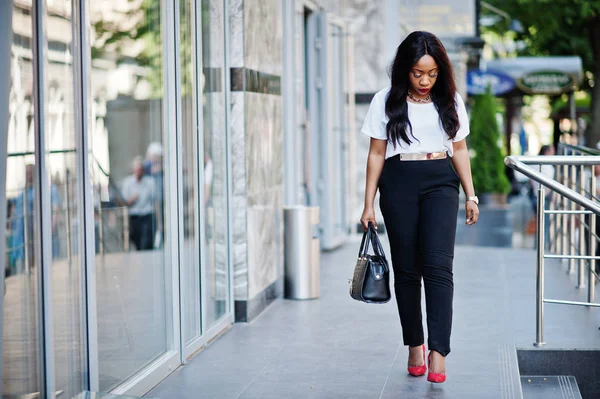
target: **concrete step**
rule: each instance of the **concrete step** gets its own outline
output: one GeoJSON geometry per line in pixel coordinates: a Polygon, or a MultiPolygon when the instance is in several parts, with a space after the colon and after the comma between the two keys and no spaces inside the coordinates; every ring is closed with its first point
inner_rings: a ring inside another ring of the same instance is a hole
{"type": "MultiPolygon", "coordinates": [[[[578,395],[573,397],[578,398],[600,398],[600,392],[600,354],[600,350],[580,350],[537,349],[527,350],[518,349],[517,354],[524,398],[528,398],[525,394],[527,384],[522,380],[528,376],[544,376],[541,378],[553,378],[556,386],[557,375],[563,377],[562,386],[569,387],[564,380],[565,376],[571,376],[576,383],[578,395]]],[[[552,398],[570,398],[573,396],[552,396],[552,398]]],[[[543,396],[530,396],[536,398],[543,396]]],[[[539,382],[539,377],[534,380],[539,382]]]]}
{"type": "Polygon", "coordinates": [[[582,398],[575,376],[561,376],[521,376],[521,380],[523,396],[524,399],[582,399],[582,398]]]}

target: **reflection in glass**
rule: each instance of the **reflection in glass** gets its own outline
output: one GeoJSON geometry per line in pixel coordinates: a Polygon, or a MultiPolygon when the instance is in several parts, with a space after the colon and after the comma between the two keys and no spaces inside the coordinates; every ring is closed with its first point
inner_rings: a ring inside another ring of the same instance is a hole
{"type": "Polygon", "coordinates": [[[180,34],[181,56],[179,61],[181,70],[181,107],[182,167],[183,171],[182,182],[183,210],[183,234],[181,271],[184,275],[182,290],[183,307],[181,312],[185,312],[183,329],[185,344],[189,342],[200,335],[201,331],[200,286],[199,217],[199,201],[198,172],[199,168],[196,114],[196,99],[195,68],[194,23],[193,0],[182,0],[180,4],[180,34]]]}
{"type": "Polygon", "coordinates": [[[204,172],[203,180],[204,184],[205,234],[203,263],[205,279],[203,283],[203,299],[207,313],[206,318],[209,327],[226,314],[229,304],[229,280],[227,246],[227,184],[225,108],[225,97],[222,72],[224,56],[222,43],[224,34],[222,13],[224,1],[202,0],[202,46],[203,68],[203,138],[204,152],[203,156],[204,172]]]}
{"type": "MultiPolygon", "coordinates": [[[[8,152],[6,182],[7,211],[6,239],[6,259],[2,346],[3,354],[3,396],[19,396],[39,392],[38,379],[38,303],[36,258],[34,254],[34,244],[38,226],[34,221],[36,217],[35,206],[35,180],[34,153],[35,147],[33,118],[34,114],[32,93],[33,83],[33,69],[31,57],[32,29],[31,6],[19,5],[15,4],[13,10],[13,35],[11,69],[11,85],[9,101],[9,113],[7,145],[8,152]]],[[[0,71],[3,75],[8,71],[0,71]]]]}
{"type": "Polygon", "coordinates": [[[46,25],[48,34],[48,61],[45,65],[46,85],[45,130],[47,181],[50,186],[50,199],[52,247],[52,304],[54,324],[54,370],[56,389],[66,397],[72,397],[83,390],[83,360],[82,303],[81,299],[83,266],[78,249],[81,222],[78,211],[80,183],[77,168],[77,154],[74,118],[73,67],[70,61],[72,52],[71,0],[51,3],[47,5],[46,25]]]}
{"type": "Polygon", "coordinates": [[[90,145],[90,165],[94,190],[96,245],[96,265],[100,390],[107,391],[123,382],[170,349],[168,331],[172,330],[169,313],[172,295],[169,289],[171,278],[171,262],[165,262],[164,249],[169,243],[164,232],[165,188],[163,126],[163,60],[161,22],[161,0],[99,2],[88,0],[92,28],[92,55],[91,88],[92,113],[90,145]]]}

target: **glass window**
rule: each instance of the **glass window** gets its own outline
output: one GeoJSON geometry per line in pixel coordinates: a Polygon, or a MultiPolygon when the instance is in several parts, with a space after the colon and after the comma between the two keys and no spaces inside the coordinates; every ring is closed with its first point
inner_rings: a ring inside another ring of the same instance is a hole
{"type": "Polygon", "coordinates": [[[79,216],[79,205],[80,179],[77,167],[77,149],[75,132],[73,62],[71,49],[72,39],[71,0],[58,2],[48,2],[45,22],[48,42],[56,44],[47,46],[47,61],[44,66],[46,82],[45,89],[45,105],[44,130],[47,180],[50,194],[52,264],[51,273],[52,303],[54,331],[54,370],[56,389],[66,397],[71,397],[83,391],[83,358],[82,301],[81,301],[83,265],[78,249],[81,222],[79,216]]]}
{"type": "Polygon", "coordinates": [[[203,254],[204,279],[203,284],[203,299],[205,306],[207,327],[209,327],[227,313],[229,306],[229,280],[228,257],[227,224],[227,164],[225,110],[225,94],[223,80],[224,53],[223,1],[202,0],[202,47],[203,69],[202,93],[203,103],[203,180],[205,216],[203,254]]]}
{"type": "Polygon", "coordinates": [[[37,215],[35,211],[34,188],[36,181],[34,150],[35,146],[34,134],[33,77],[32,52],[31,46],[32,30],[31,6],[21,3],[13,7],[13,35],[11,69],[11,85],[9,101],[9,116],[7,146],[8,157],[7,161],[6,186],[7,209],[5,290],[3,316],[3,380],[2,397],[19,397],[39,392],[38,379],[38,367],[40,359],[38,353],[38,283],[34,246],[38,225],[34,221],[37,215]]]}
{"type": "Polygon", "coordinates": [[[172,293],[170,289],[173,264],[166,260],[170,243],[165,223],[165,212],[170,207],[164,193],[169,184],[164,168],[168,153],[165,149],[164,104],[163,67],[165,60],[163,49],[163,6],[160,0],[124,1],[89,1],[92,43],[91,89],[92,117],[89,141],[92,178],[95,189],[97,310],[100,389],[106,391],[123,382],[172,348],[172,293]]]}
{"type": "Polygon", "coordinates": [[[182,310],[184,323],[183,328],[185,344],[189,342],[201,334],[200,277],[199,199],[199,170],[201,164],[198,155],[198,137],[196,103],[197,94],[195,80],[196,66],[194,33],[196,24],[193,4],[193,0],[182,0],[180,10],[180,34],[181,56],[179,61],[181,70],[181,110],[182,164],[183,170],[181,195],[183,196],[183,234],[181,271],[184,275],[182,290],[183,306],[182,310]]]}

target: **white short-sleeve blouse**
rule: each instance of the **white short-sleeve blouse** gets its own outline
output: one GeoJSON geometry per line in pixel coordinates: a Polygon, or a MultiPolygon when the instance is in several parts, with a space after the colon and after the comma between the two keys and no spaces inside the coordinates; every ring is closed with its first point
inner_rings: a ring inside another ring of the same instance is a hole
{"type": "MultiPolygon", "coordinates": [[[[457,142],[464,139],[469,133],[469,120],[463,99],[457,92],[455,101],[460,127],[454,139],[450,139],[442,127],[436,107],[433,103],[420,104],[408,102],[408,116],[412,126],[412,131],[415,141],[409,133],[412,143],[409,145],[401,140],[395,146],[388,141],[386,149],[386,159],[398,154],[421,153],[430,153],[446,151],[451,157],[453,153],[452,142],[457,142]]],[[[387,140],[386,126],[389,120],[385,112],[385,103],[391,87],[387,87],[375,94],[364,121],[361,132],[375,139],[387,140]]]]}

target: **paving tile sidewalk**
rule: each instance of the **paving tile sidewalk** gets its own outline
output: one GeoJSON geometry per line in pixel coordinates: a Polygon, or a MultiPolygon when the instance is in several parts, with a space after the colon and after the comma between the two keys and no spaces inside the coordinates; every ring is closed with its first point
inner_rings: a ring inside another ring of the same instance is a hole
{"type": "MultiPolygon", "coordinates": [[[[402,345],[400,325],[394,300],[384,305],[372,305],[355,302],[348,295],[348,279],[351,275],[360,237],[356,237],[337,251],[321,254],[321,299],[308,301],[278,300],[250,324],[235,324],[230,330],[148,393],[148,397],[165,399],[206,398],[216,399],[235,398],[324,398],[431,398],[482,399],[507,397],[506,378],[503,379],[503,349],[519,347],[531,348],[534,337],[535,253],[531,250],[472,247],[457,247],[455,259],[455,290],[452,352],[447,358],[448,380],[444,385],[429,384],[424,377],[412,378],[406,373],[407,349],[402,345]]],[[[600,348],[600,312],[585,308],[548,305],[546,319],[546,338],[549,347],[574,348],[600,348]],[[566,319],[572,325],[581,326],[576,334],[563,328],[566,319]]],[[[584,293],[574,288],[575,277],[565,274],[563,265],[547,266],[546,291],[548,297],[581,300],[584,293]]]]}

